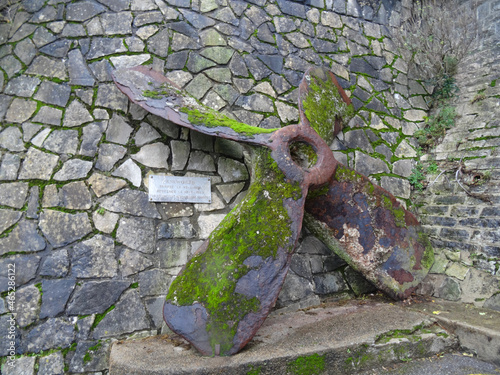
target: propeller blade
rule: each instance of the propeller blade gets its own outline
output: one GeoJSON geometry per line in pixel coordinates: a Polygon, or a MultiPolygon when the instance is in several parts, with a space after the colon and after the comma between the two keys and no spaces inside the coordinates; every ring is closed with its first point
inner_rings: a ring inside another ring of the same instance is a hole
{"type": "MultiPolygon", "coordinates": [[[[406,299],[418,286],[427,274],[434,261],[434,256],[431,244],[415,216],[401,205],[391,193],[372,183],[369,179],[357,172],[339,163],[333,176],[329,183],[321,189],[311,192],[306,202],[304,224],[314,234],[323,240],[328,247],[379,289],[395,299],[406,299]]],[[[330,144],[337,133],[341,130],[342,120],[347,120],[352,112],[349,99],[331,72],[323,68],[311,68],[305,74],[299,88],[299,109],[301,120],[301,126],[311,126],[330,144]],[[333,132],[328,131],[333,123],[333,132]],[[330,124],[323,128],[324,123],[330,124]]]]}

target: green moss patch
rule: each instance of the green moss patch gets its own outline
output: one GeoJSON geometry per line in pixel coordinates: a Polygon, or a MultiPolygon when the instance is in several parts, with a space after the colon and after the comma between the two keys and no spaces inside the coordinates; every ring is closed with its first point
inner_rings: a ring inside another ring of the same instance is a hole
{"type": "Polygon", "coordinates": [[[425,250],[421,260],[421,264],[424,269],[430,269],[433,264],[435,259],[434,256],[434,252],[430,241],[427,235],[421,230],[418,233],[419,239],[419,243],[423,244],[425,246],[425,250]]]}
{"type": "Polygon", "coordinates": [[[194,125],[199,125],[211,128],[222,127],[230,128],[236,132],[243,135],[252,136],[257,134],[270,133],[274,132],[277,129],[264,129],[245,124],[232,119],[216,111],[207,109],[207,111],[203,112],[197,109],[191,109],[184,107],[180,109],[180,111],[187,114],[189,122],[194,125]]]}
{"type": "Polygon", "coordinates": [[[354,116],[354,109],[353,105],[347,105],[343,100],[336,85],[330,79],[324,81],[311,75],[309,87],[309,91],[306,97],[303,101],[303,107],[306,116],[314,130],[330,145],[334,139],[334,133],[335,121],[339,119],[346,123],[354,116]]]}
{"type": "Polygon", "coordinates": [[[302,356],[298,358],[294,361],[288,363],[287,367],[289,372],[298,375],[312,375],[319,374],[325,371],[325,357],[317,354],[314,354],[309,356],[302,356]]]}

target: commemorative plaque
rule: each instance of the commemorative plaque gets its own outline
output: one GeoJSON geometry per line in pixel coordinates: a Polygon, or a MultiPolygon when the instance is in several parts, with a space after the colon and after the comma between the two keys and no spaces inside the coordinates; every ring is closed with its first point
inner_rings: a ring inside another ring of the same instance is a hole
{"type": "Polygon", "coordinates": [[[171,202],[194,203],[211,203],[211,181],[209,177],[188,177],[151,175],[149,181],[149,201],[160,202],[171,202]]]}

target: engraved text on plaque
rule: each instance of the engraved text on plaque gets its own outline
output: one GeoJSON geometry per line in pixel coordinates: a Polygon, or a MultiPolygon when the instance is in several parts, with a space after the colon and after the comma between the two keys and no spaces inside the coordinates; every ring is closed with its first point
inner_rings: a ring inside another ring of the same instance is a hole
{"type": "Polygon", "coordinates": [[[162,202],[173,202],[196,203],[211,203],[211,182],[209,177],[188,177],[151,175],[149,178],[149,201],[162,202]]]}

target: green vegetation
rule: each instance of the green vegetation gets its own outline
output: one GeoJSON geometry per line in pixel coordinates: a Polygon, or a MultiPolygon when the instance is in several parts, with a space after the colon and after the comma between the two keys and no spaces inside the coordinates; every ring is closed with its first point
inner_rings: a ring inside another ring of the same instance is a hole
{"type": "Polygon", "coordinates": [[[86,363],[91,361],[92,359],[92,358],[91,354],[95,354],[93,353],[98,350],[102,345],[103,344],[99,341],[96,345],[93,346],[88,348],[83,358],[83,363],[86,364],[86,363]]]}
{"type": "Polygon", "coordinates": [[[425,118],[425,127],[415,132],[414,135],[421,146],[429,148],[434,146],[445,134],[448,129],[452,128],[455,124],[455,120],[457,116],[455,107],[449,106],[445,106],[440,108],[435,115],[425,118]]]}
{"type": "Polygon", "coordinates": [[[196,302],[201,303],[207,310],[210,318],[207,325],[212,347],[215,353],[215,345],[220,344],[220,352],[223,356],[233,345],[233,340],[239,321],[251,312],[256,312],[260,306],[260,302],[256,297],[248,298],[241,294],[234,293],[237,281],[251,270],[243,262],[250,256],[259,256],[263,258],[275,257],[278,247],[292,252],[290,220],[287,210],[283,206],[284,199],[300,199],[302,195],[300,185],[287,183],[285,177],[271,157],[269,150],[261,148],[256,151],[257,155],[255,171],[255,180],[251,186],[243,202],[229,213],[209,237],[209,245],[206,251],[192,258],[187,264],[184,272],[173,281],[166,299],[170,303],[182,306],[191,305],[196,302]]]}
{"type": "Polygon", "coordinates": [[[416,165],[412,170],[410,175],[408,179],[413,188],[417,190],[423,190],[424,186],[422,181],[425,181],[426,177],[424,173],[424,168],[420,160],[417,160],[417,164],[416,165]]]}
{"type": "MultiPolygon", "coordinates": [[[[435,102],[437,102],[454,97],[458,91],[458,87],[455,79],[451,73],[443,73],[442,76],[433,78],[429,82],[436,86],[432,94],[432,97],[435,102]]],[[[452,62],[454,63],[450,65],[456,66],[457,62],[452,62]]]]}
{"type": "Polygon", "coordinates": [[[424,269],[430,269],[432,266],[434,262],[435,258],[433,248],[431,243],[427,235],[420,229],[418,233],[419,241],[419,243],[423,244],[425,247],[424,253],[421,260],[421,264],[424,269]]]}
{"type": "Polygon", "coordinates": [[[314,130],[329,144],[333,143],[335,126],[336,121],[341,121],[347,123],[354,115],[354,109],[353,105],[347,105],[342,98],[336,85],[329,79],[325,81],[310,74],[309,93],[303,101],[303,107],[306,116],[314,130]]]}
{"type": "Polygon", "coordinates": [[[434,161],[432,162],[431,162],[427,168],[427,172],[433,174],[431,173],[436,173],[438,170],[438,166],[436,162],[434,161]]]}
{"type": "Polygon", "coordinates": [[[261,367],[262,366],[256,367],[255,367],[252,365],[250,365],[251,369],[248,371],[247,371],[246,375],[260,375],[262,370],[261,367]]]}
{"type": "Polygon", "coordinates": [[[372,354],[368,353],[368,344],[363,344],[357,349],[352,353],[350,349],[347,349],[347,353],[351,354],[353,354],[344,361],[347,368],[352,371],[353,367],[358,369],[362,367],[366,363],[373,360],[374,358],[372,354]]]}
{"type": "Polygon", "coordinates": [[[96,328],[97,326],[107,314],[115,308],[115,305],[111,305],[104,313],[100,314],[96,314],[95,317],[94,322],[91,328],[92,330],[96,328]]]}
{"type": "Polygon", "coordinates": [[[287,367],[288,371],[294,374],[299,375],[313,375],[322,373],[325,369],[325,357],[317,354],[314,354],[309,356],[302,356],[293,361],[288,363],[287,367]]]}
{"type": "Polygon", "coordinates": [[[454,76],[458,65],[468,53],[476,37],[478,22],[476,14],[478,4],[474,2],[464,3],[459,0],[451,0],[444,2],[440,2],[433,0],[418,0],[413,2],[409,16],[402,24],[398,31],[393,34],[393,40],[400,51],[400,55],[409,65],[410,70],[420,79],[426,81],[434,86],[433,98],[435,103],[453,97],[457,90],[454,76]]]}
{"type": "Polygon", "coordinates": [[[191,109],[184,107],[180,109],[180,111],[187,114],[189,122],[194,125],[200,125],[211,128],[218,127],[223,127],[230,128],[236,132],[243,135],[252,136],[257,134],[270,133],[274,132],[277,129],[268,129],[260,128],[245,124],[232,119],[216,111],[208,109],[204,112],[202,112],[197,109],[191,109]]]}
{"type": "Polygon", "coordinates": [[[405,211],[402,206],[398,205],[400,206],[394,207],[395,206],[393,202],[390,197],[384,194],[381,195],[382,201],[382,206],[391,212],[394,218],[394,222],[397,227],[400,227],[405,228],[406,226],[405,211]]]}

